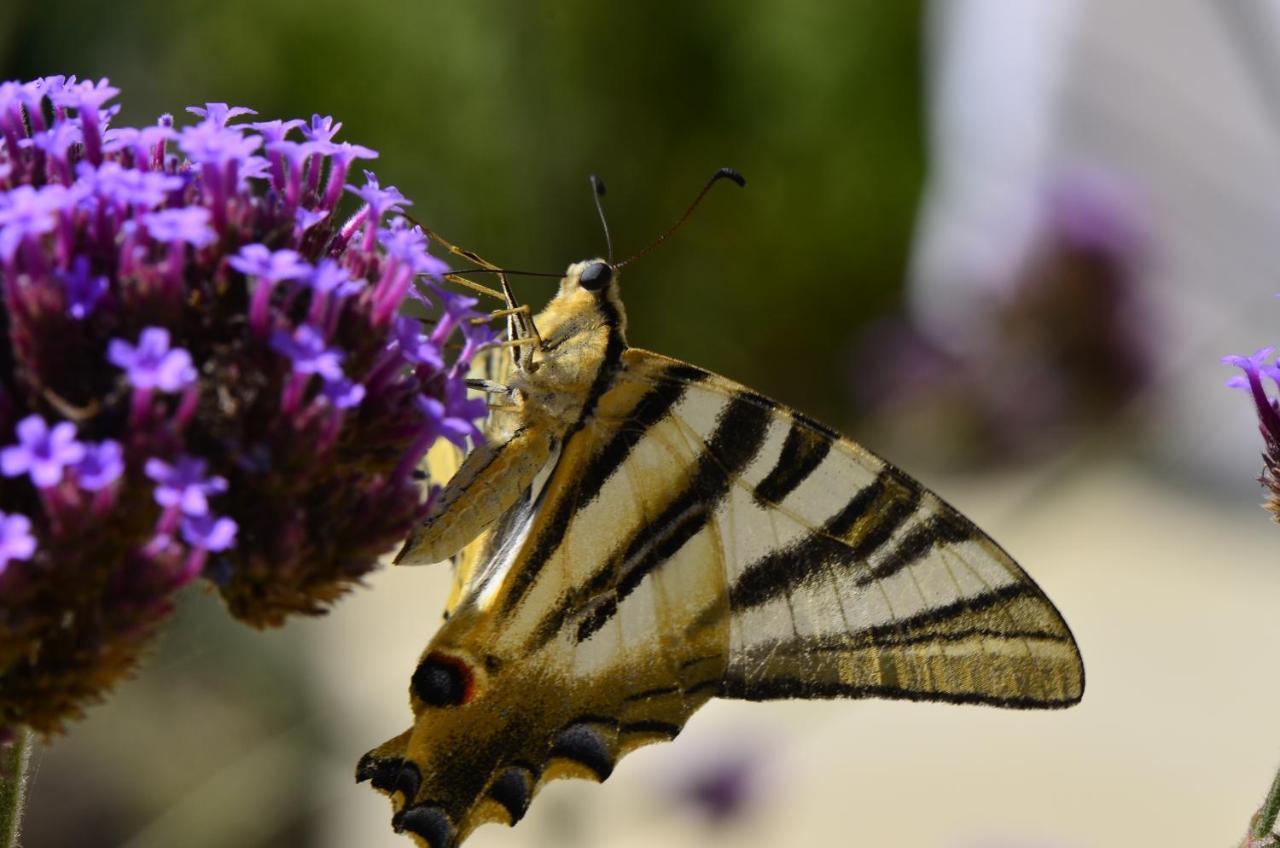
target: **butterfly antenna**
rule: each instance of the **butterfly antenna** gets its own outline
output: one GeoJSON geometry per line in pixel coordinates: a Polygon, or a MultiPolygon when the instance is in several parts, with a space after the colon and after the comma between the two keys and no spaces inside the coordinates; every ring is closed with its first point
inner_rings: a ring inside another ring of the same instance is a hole
{"type": "Polygon", "coordinates": [[[612,265],[614,252],[610,233],[601,199],[606,194],[606,188],[602,180],[595,173],[589,176],[589,181],[593,189],[593,198],[606,239],[608,264],[612,265]]]}
{"type": "Polygon", "coordinates": [[[412,224],[418,227],[432,240],[443,246],[451,253],[479,266],[478,268],[451,270],[445,276],[451,281],[477,292],[501,300],[505,299],[503,293],[491,288],[466,279],[464,275],[480,273],[506,274],[520,276],[562,277],[564,273],[537,272],[512,269],[505,269],[485,259],[469,249],[462,248],[450,242],[438,233],[424,225],[407,213],[401,213],[412,224]]]}
{"type": "Polygon", "coordinates": [[[648,254],[683,225],[714,185],[722,179],[728,179],[744,189],[746,185],[746,179],[737,171],[731,168],[720,168],[708,181],[676,222],[646,247],[632,256],[611,266],[615,268],[620,268],[648,254]]]}

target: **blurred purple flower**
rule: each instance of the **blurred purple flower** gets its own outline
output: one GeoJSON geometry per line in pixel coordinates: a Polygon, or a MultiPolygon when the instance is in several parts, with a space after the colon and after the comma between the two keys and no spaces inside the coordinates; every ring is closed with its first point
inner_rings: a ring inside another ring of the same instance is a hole
{"type": "Polygon", "coordinates": [[[410,267],[415,274],[426,274],[439,279],[449,271],[448,264],[430,255],[427,250],[427,237],[419,226],[410,226],[406,219],[398,217],[392,220],[390,226],[378,230],[379,241],[389,256],[396,259],[410,267]]]}
{"type": "Polygon", "coordinates": [[[30,519],[26,515],[0,513],[0,575],[4,574],[10,562],[16,560],[29,560],[35,552],[37,545],[36,539],[32,536],[30,519]]]}
{"type": "Polygon", "coordinates": [[[79,486],[88,491],[99,491],[109,486],[121,477],[124,472],[125,466],[122,448],[119,442],[109,439],[97,444],[86,443],[84,456],[75,466],[79,486]]]}
{"type": "Polygon", "coordinates": [[[210,121],[180,130],[177,139],[178,146],[193,163],[201,164],[208,163],[220,165],[246,159],[262,146],[262,139],[255,135],[245,135],[240,128],[226,127],[210,121]]]}
{"type": "Polygon", "coordinates": [[[421,332],[421,322],[408,316],[401,316],[396,319],[394,327],[395,337],[403,354],[408,361],[416,365],[423,365],[433,369],[441,369],[444,363],[442,352],[437,345],[421,332]]]}
{"type": "Polygon", "coordinates": [[[348,380],[344,377],[339,379],[326,381],[323,388],[323,395],[336,409],[349,409],[358,406],[365,397],[366,390],[363,385],[348,380]]]}
{"type": "Polygon", "coordinates": [[[255,110],[245,107],[230,107],[226,102],[211,102],[202,107],[187,107],[187,111],[205,119],[211,124],[218,127],[225,127],[231,119],[242,116],[258,114],[255,110]]]}
{"type": "Polygon", "coordinates": [[[343,378],[341,363],[342,356],[339,350],[327,346],[323,337],[319,331],[308,325],[301,325],[291,334],[279,330],[273,335],[271,343],[273,349],[292,360],[294,373],[308,375],[317,374],[329,381],[335,381],[343,378]]]}
{"type": "Polygon", "coordinates": [[[375,174],[366,170],[364,174],[367,182],[363,187],[348,185],[347,189],[361,199],[369,208],[369,225],[375,229],[382,218],[389,213],[402,211],[401,207],[413,205],[396,187],[381,188],[375,174]]]}
{"type": "Polygon", "coordinates": [[[731,758],[705,767],[690,777],[683,788],[684,799],[714,824],[724,824],[740,816],[753,800],[756,780],[755,765],[747,758],[731,758]]]}
{"type": "Polygon", "coordinates": [[[227,551],[234,545],[238,529],[237,524],[233,519],[208,513],[195,516],[188,515],[181,521],[181,530],[184,541],[197,548],[213,552],[227,551]]]}
{"type": "Polygon", "coordinates": [[[305,282],[314,291],[321,294],[343,297],[358,293],[367,286],[363,279],[353,279],[347,270],[343,268],[334,260],[325,258],[313,270],[305,282]]]}
{"type": "Polygon", "coordinates": [[[1011,462],[1052,451],[1065,440],[1110,421],[1150,380],[1159,345],[1144,275],[1150,261],[1146,221],[1135,191],[1118,175],[1079,166],[1062,172],[1039,193],[1040,205],[1029,218],[1038,223],[1027,254],[1019,241],[1011,254],[989,264],[993,270],[971,286],[970,301],[940,314],[935,301],[920,307],[923,320],[894,319],[878,322],[863,333],[854,357],[853,385],[861,403],[886,421],[889,439],[900,433],[917,449],[922,444],[935,451],[940,463],[1011,462]]]}
{"type": "Polygon", "coordinates": [[[304,278],[311,272],[311,266],[301,258],[297,251],[290,249],[284,249],[273,251],[261,244],[250,244],[243,247],[238,255],[231,257],[228,264],[243,274],[272,282],[277,282],[304,278]]]}
{"type": "Polygon", "coordinates": [[[0,449],[0,470],[6,478],[27,474],[37,488],[46,488],[54,486],[61,482],[65,468],[80,461],[85,453],[85,446],[76,440],[76,426],[69,421],[59,422],[51,428],[40,415],[31,415],[19,421],[16,430],[19,444],[0,449]]]}
{"type": "Polygon", "coordinates": [[[210,224],[210,211],[202,207],[182,207],[162,210],[143,216],[142,221],[152,239],[163,242],[184,242],[197,247],[203,247],[215,241],[217,236],[210,224]]]}
{"type": "Polygon", "coordinates": [[[449,389],[445,401],[429,396],[420,396],[416,401],[427,419],[433,423],[436,432],[459,447],[465,447],[468,439],[477,444],[483,442],[483,435],[474,422],[487,414],[486,401],[482,398],[468,398],[465,387],[459,389],[449,389]]]}
{"type": "Polygon", "coordinates": [[[190,353],[182,348],[171,347],[169,330],[159,327],[150,327],[143,330],[136,347],[121,339],[114,339],[109,342],[107,357],[111,363],[126,371],[131,384],[136,388],[144,390],[157,389],[166,392],[177,392],[194,382],[197,376],[190,353]]]}
{"type": "Polygon", "coordinates": [[[106,275],[93,274],[90,269],[89,258],[80,255],[74,261],[70,272],[61,275],[67,304],[67,313],[77,320],[82,320],[89,316],[108,290],[108,279],[106,275]]]}
{"type": "Polygon", "coordinates": [[[151,171],[142,171],[124,167],[117,162],[108,160],[96,168],[85,162],[78,164],[77,171],[79,180],[94,192],[121,206],[150,209],[163,203],[169,195],[182,187],[183,179],[177,176],[151,171]]]}
{"type": "Polygon", "coordinates": [[[304,126],[302,133],[311,142],[317,142],[323,144],[329,144],[342,126],[342,122],[335,122],[331,115],[322,117],[314,113],[309,126],[304,126]]]}
{"type": "Polygon", "coordinates": [[[66,197],[65,189],[60,186],[52,185],[37,189],[24,185],[19,186],[0,196],[0,259],[9,260],[25,239],[39,237],[52,231],[57,223],[56,214],[62,207],[66,197]]]}
{"type": "Polygon", "coordinates": [[[274,119],[269,121],[252,123],[247,126],[260,133],[265,145],[269,146],[274,143],[284,140],[291,131],[306,124],[301,119],[287,120],[274,119]]]}
{"type": "Polygon", "coordinates": [[[172,464],[157,458],[147,460],[144,469],[147,476],[157,484],[154,493],[155,501],[163,507],[180,509],[183,514],[189,516],[202,516],[208,512],[208,497],[224,493],[229,485],[223,477],[207,475],[207,461],[196,457],[181,456],[172,464]]]}

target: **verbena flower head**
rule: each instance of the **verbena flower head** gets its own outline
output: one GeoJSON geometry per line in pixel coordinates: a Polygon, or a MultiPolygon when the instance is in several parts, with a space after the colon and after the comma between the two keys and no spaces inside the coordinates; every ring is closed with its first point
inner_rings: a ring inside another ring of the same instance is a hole
{"type": "Polygon", "coordinates": [[[1264,347],[1247,356],[1232,355],[1223,358],[1223,363],[1239,368],[1243,373],[1228,380],[1226,385],[1248,392],[1254,404],[1264,445],[1263,455],[1264,469],[1259,481],[1269,492],[1266,506],[1276,519],[1280,522],[1280,403],[1269,394],[1264,380],[1280,387],[1280,363],[1271,360],[1275,352],[1274,347],[1264,347]]]}
{"type": "Polygon", "coordinates": [[[440,288],[445,265],[428,254],[426,235],[399,216],[410,201],[369,172],[361,188],[348,188],[350,166],[378,155],[368,148],[335,139],[342,125],[329,117],[248,122],[253,111],[218,102],[190,108],[183,122],[163,115],[153,127],[113,127],[118,91],[108,83],[53,77],[0,85],[0,628],[0,733],[19,724],[54,733],[130,669],[182,587],[203,576],[213,581],[232,614],[256,626],[278,625],[291,613],[316,614],[359,581],[425,512],[425,494],[414,468],[435,438],[474,439],[483,404],[467,398],[463,380],[469,357],[492,335],[471,322],[473,302],[440,288]],[[422,328],[406,326],[399,309],[411,291],[432,311],[422,328]]]}

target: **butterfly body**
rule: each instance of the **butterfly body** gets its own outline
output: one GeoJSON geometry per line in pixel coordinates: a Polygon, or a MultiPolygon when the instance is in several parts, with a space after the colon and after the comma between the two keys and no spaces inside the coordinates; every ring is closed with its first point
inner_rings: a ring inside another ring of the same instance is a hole
{"type": "Polygon", "coordinates": [[[559,293],[533,321],[543,334],[543,342],[527,359],[527,364],[508,375],[506,398],[491,417],[488,442],[471,452],[442,492],[427,520],[410,536],[396,561],[402,564],[435,563],[452,556],[513,505],[576,422],[583,419],[584,408],[595,400],[592,393],[605,385],[625,348],[625,312],[616,289],[592,293],[576,283],[583,269],[601,261],[575,263],[566,274],[559,293]]]}
{"type": "Polygon", "coordinates": [[[447,620],[425,651],[409,686],[415,726],[366,755],[357,773],[393,799],[395,826],[433,848],[451,848],[486,820],[515,824],[540,786],[557,777],[607,778],[619,757],[642,744],[675,738],[691,714],[714,695],[759,700],[796,697],[886,697],[1023,707],[1063,707],[1080,700],[1084,673],[1072,636],[1054,607],[1010,558],[969,521],[898,469],[813,421],[740,385],[682,362],[625,346],[625,317],[614,273],[601,259],[570,266],[556,297],[534,320],[542,342],[506,373],[507,403],[494,413],[489,445],[472,453],[442,492],[433,515],[407,542],[400,561],[440,559],[461,549],[447,620]]]}

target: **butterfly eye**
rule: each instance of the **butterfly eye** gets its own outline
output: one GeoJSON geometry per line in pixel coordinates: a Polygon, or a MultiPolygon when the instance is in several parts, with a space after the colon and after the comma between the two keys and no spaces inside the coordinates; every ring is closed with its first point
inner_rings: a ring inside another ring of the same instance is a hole
{"type": "Polygon", "coordinates": [[[593,292],[600,291],[608,285],[612,278],[613,273],[611,267],[603,262],[594,262],[587,266],[581,273],[579,277],[579,283],[585,290],[593,292]]]}

